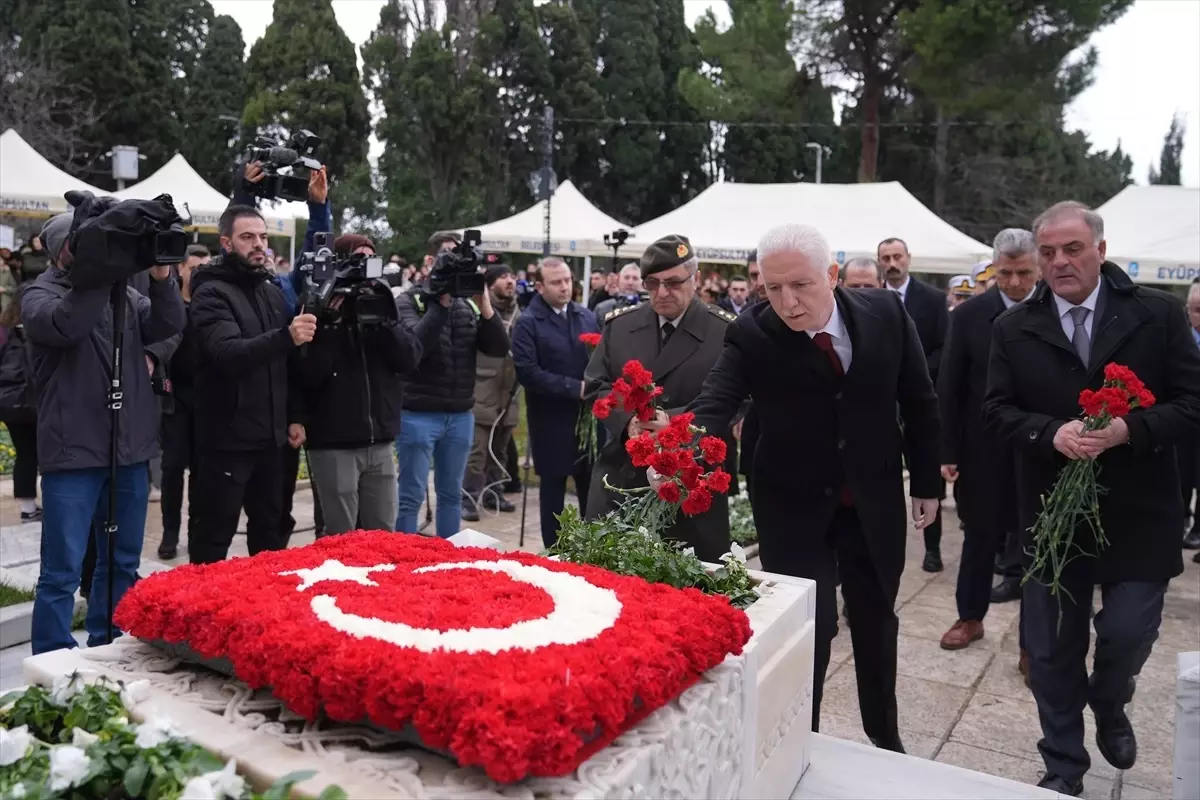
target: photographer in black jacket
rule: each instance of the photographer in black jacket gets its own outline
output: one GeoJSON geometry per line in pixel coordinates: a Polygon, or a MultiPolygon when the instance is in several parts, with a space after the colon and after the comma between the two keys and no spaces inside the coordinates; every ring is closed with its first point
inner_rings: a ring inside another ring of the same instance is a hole
{"type": "MultiPolygon", "coordinates": [[[[459,531],[463,479],[474,436],[473,414],[477,351],[493,357],[506,357],[509,351],[509,338],[485,291],[472,299],[429,295],[428,283],[403,292],[396,301],[402,324],[415,330],[423,348],[419,368],[407,382],[403,402],[404,419],[395,443],[400,467],[396,531],[416,532],[418,511],[425,496],[431,462],[434,470],[437,534],[444,539],[459,531]]],[[[455,248],[462,239],[455,233],[437,233],[430,240],[425,262],[437,276],[440,253],[455,248]]]]}
{"type": "MultiPolygon", "coordinates": [[[[297,362],[298,383],[303,390],[310,474],[322,503],[325,535],[348,532],[359,527],[369,530],[393,530],[397,514],[397,471],[392,448],[395,437],[399,434],[403,388],[401,375],[415,370],[422,353],[416,334],[394,320],[379,324],[359,323],[343,315],[334,320],[320,322],[312,343],[302,350],[297,362]]],[[[335,256],[375,255],[374,245],[365,237],[345,234],[333,243],[335,256]]],[[[335,296],[331,304],[337,310],[343,309],[343,296],[335,296]]]]}
{"type": "Polygon", "coordinates": [[[311,314],[291,315],[291,308],[265,268],[267,241],[266,224],[258,211],[247,206],[230,205],[219,221],[222,254],[192,276],[191,324],[196,339],[196,434],[199,445],[196,498],[200,507],[196,530],[189,532],[189,558],[192,563],[212,563],[226,558],[244,504],[250,554],[287,547],[286,538],[280,534],[282,517],[283,449],[285,442],[296,449],[303,444],[306,434],[295,409],[289,407],[288,362],[299,346],[313,340],[317,319],[311,314]]]}

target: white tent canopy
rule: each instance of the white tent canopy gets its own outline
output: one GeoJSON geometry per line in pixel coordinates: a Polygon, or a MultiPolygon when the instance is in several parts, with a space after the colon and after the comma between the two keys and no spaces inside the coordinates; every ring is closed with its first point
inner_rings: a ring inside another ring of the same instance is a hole
{"type": "Polygon", "coordinates": [[[41,217],[68,211],[68,205],[63,194],[73,190],[90,191],[98,195],[104,192],[57,168],[35,150],[13,128],[0,133],[0,213],[41,217]]]}
{"type": "MultiPolygon", "coordinates": [[[[602,212],[593,205],[567,180],[559,185],[551,198],[551,254],[563,256],[598,256],[612,253],[603,240],[604,235],[623,228],[633,233],[632,227],[624,224],[602,212]]],[[[483,249],[496,252],[543,253],[545,203],[539,202],[513,216],[477,227],[481,232],[483,249]]]]}
{"type": "Polygon", "coordinates": [[[1126,269],[1134,280],[1147,283],[1189,283],[1200,274],[1200,189],[1174,186],[1128,186],[1097,210],[1104,222],[1108,258],[1126,269]]]}
{"type": "MultiPolygon", "coordinates": [[[[230,199],[212,187],[198,174],[181,154],[176,154],[162,167],[146,179],[113,194],[120,199],[151,199],[161,194],[169,194],[182,217],[191,214],[193,228],[216,230],[220,216],[230,203],[230,199]]],[[[264,214],[270,235],[293,237],[295,232],[294,220],[289,211],[272,212],[267,210],[264,214]]]]}
{"type": "Polygon", "coordinates": [[[789,183],[781,184],[716,183],[679,209],[637,227],[640,242],[647,244],[670,233],[689,237],[701,261],[743,263],[761,235],[774,226],[790,223],[809,224],[822,232],[839,261],[862,256],[875,257],[877,245],[884,238],[899,237],[906,242],[911,253],[914,272],[962,273],[991,253],[991,248],[970,238],[931,212],[897,182],[842,184],[789,183]]]}

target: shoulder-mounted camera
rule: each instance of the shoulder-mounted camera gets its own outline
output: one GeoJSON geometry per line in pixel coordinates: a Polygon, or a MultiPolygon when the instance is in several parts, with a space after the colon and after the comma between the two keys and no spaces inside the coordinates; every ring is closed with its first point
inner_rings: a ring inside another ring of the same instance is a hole
{"type": "Polygon", "coordinates": [[[434,296],[448,295],[459,298],[469,298],[482,293],[486,286],[485,276],[478,269],[486,261],[480,249],[481,235],[479,230],[466,230],[461,242],[453,248],[444,250],[438,254],[430,273],[427,284],[427,294],[434,296]]]}
{"type": "Polygon", "coordinates": [[[367,327],[399,320],[391,287],[383,279],[383,258],[374,255],[358,254],[341,257],[336,256],[331,249],[332,233],[321,232],[314,234],[314,251],[302,254],[296,267],[303,277],[304,285],[300,300],[305,311],[314,314],[320,323],[327,324],[347,323],[367,327]]]}
{"type": "Polygon", "coordinates": [[[321,142],[320,138],[308,130],[302,130],[291,136],[285,145],[267,138],[260,138],[245,151],[245,163],[260,162],[264,173],[263,180],[256,182],[243,181],[243,187],[250,194],[267,200],[308,201],[308,183],[311,172],[322,169],[322,164],[315,157],[315,153],[321,142]]]}

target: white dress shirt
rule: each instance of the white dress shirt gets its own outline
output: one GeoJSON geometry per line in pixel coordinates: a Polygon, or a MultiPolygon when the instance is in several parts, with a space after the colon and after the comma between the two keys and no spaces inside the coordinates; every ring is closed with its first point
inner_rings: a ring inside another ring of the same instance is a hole
{"type": "Polygon", "coordinates": [[[834,351],[837,355],[843,367],[843,373],[849,373],[852,360],[852,344],[848,333],[836,302],[834,302],[832,313],[826,325],[816,331],[808,330],[804,331],[812,338],[818,333],[824,332],[830,335],[834,351]]]}
{"type": "Polygon", "coordinates": [[[1005,310],[1009,309],[1020,302],[1024,302],[1028,300],[1036,289],[1035,285],[1035,289],[1031,289],[1029,293],[1020,301],[1015,301],[1010,298],[1002,290],[1000,293],[1005,310]]]}
{"type": "MultiPolygon", "coordinates": [[[[1054,299],[1060,318],[1060,322],[1065,335],[1069,342],[1073,341],[1075,324],[1069,312],[1077,306],[1055,294],[1054,299]]],[[[1079,305],[1086,308],[1091,312],[1087,315],[1084,325],[1087,336],[1091,340],[1098,298],[1102,281],[1097,283],[1097,285],[1089,296],[1079,305]]]]}
{"type": "Polygon", "coordinates": [[[906,293],[911,281],[911,277],[906,275],[904,282],[898,287],[894,287],[887,283],[887,288],[897,293],[901,296],[902,304],[906,299],[906,293]]]}

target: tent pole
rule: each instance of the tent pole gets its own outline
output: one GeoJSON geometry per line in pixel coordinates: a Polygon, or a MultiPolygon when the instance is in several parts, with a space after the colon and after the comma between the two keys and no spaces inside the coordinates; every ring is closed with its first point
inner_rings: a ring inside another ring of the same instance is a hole
{"type": "Polygon", "coordinates": [[[590,288],[590,280],[592,269],[592,258],[590,254],[585,256],[582,280],[582,303],[586,306],[589,300],[590,288]]]}

